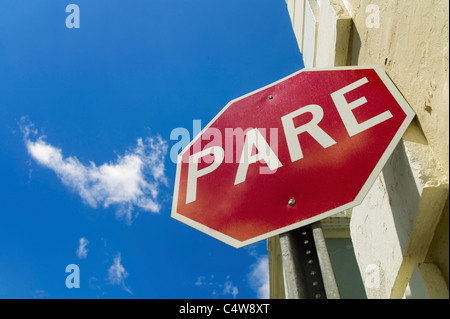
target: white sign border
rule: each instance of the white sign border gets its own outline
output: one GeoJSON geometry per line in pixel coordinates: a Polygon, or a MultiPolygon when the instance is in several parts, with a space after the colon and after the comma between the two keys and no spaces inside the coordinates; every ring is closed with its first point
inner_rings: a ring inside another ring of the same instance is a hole
{"type": "Polygon", "coordinates": [[[327,68],[304,68],[290,75],[268,85],[244,95],[229,102],[182,151],[178,156],[173,199],[171,217],[219,240],[236,248],[240,248],[257,242],[295,229],[315,222],[331,216],[350,208],[360,205],[369,191],[378,176],[411,122],[415,116],[415,113],[406,100],[379,64],[373,66],[350,66],[327,68]],[[375,71],[407,116],[388,146],[360,191],[353,201],[349,203],[300,222],[289,225],[244,241],[240,241],[202,224],[176,212],[178,197],[181,169],[181,160],[183,155],[220,116],[232,104],[249,96],[271,87],[303,72],[328,71],[361,70],[373,69],[375,71]]]}

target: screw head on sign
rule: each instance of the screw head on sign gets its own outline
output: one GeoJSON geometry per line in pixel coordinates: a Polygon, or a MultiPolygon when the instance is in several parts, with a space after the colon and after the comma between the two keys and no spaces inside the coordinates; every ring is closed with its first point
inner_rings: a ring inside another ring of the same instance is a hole
{"type": "Polygon", "coordinates": [[[295,206],[296,201],[294,201],[296,200],[292,198],[288,201],[288,205],[292,206],[291,207],[295,206]]]}
{"type": "Polygon", "coordinates": [[[273,95],[269,95],[268,98],[270,100],[274,99],[273,98],[273,95]]]}

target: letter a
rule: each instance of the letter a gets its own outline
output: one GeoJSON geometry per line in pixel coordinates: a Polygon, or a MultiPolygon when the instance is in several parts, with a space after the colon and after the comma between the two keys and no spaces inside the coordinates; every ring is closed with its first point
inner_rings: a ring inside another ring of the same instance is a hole
{"type": "Polygon", "coordinates": [[[264,160],[271,171],[273,171],[283,166],[276,155],[267,143],[267,142],[258,129],[255,128],[247,132],[245,142],[242,151],[241,157],[235,179],[234,185],[240,184],[245,181],[249,165],[258,162],[256,161],[264,160]],[[254,148],[255,146],[258,152],[256,154],[252,155],[253,146],[254,148]]]}
{"type": "Polygon", "coordinates": [[[78,265],[74,264],[68,264],[66,268],[66,273],[71,272],[66,278],[66,279],[65,283],[67,288],[71,289],[72,288],[80,288],[80,278],[79,269],[78,265]]]}
{"type": "Polygon", "coordinates": [[[366,6],[365,12],[370,14],[366,17],[365,23],[367,28],[379,28],[380,26],[380,11],[378,5],[374,4],[370,4],[366,6]]]}
{"type": "Polygon", "coordinates": [[[74,4],[68,4],[65,10],[66,13],[70,13],[67,17],[65,22],[67,28],[80,28],[80,11],[78,5],[74,4]]]}

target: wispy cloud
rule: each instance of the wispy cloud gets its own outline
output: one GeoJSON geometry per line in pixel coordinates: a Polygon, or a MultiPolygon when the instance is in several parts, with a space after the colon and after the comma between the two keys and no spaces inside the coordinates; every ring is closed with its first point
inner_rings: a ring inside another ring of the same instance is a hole
{"type": "Polygon", "coordinates": [[[98,279],[94,276],[93,276],[89,278],[88,282],[91,289],[97,292],[97,299],[106,295],[106,293],[103,289],[103,288],[98,279]]]}
{"type": "Polygon", "coordinates": [[[124,267],[121,263],[121,254],[119,253],[115,256],[113,264],[109,267],[108,272],[108,279],[111,285],[117,285],[121,287],[126,291],[132,295],[132,291],[125,285],[125,280],[128,276],[128,272],[126,271],[124,267]]]}
{"type": "Polygon", "coordinates": [[[87,258],[88,249],[86,247],[89,243],[89,242],[86,238],[82,237],[81,237],[79,241],[79,245],[76,251],[76,254],[79,259],[83,259],[87,258]]]}
{"type": "Polygon", "coordinates": [[[33,290],[32,295],[33,299],[44,299],[49,298],[49,295],[45,290],[39,289],[34,291],[33,290]]]}
{"type": "Polygon", "coordinates": [[[208,278],[204,276],[199,276],[194,284],[197,286],[205,286],[210,287],[212,295],[215,297],[225,297],[231,295],[235,299],[239,292],[238,287],[230,280],[230,276],[226,276],[225,282],[216,281],[214,275],[212,275],[208,278]]]}
{"type": "Polygon", "coordinates": [[[234,297],[232,298],[236,298],[237,295],[239,291],[238,290],[237,286],[234,285],[232,281],[229,280],[229,277],[228,280],[224,282],[223,294],[226,295],[230,294],[234,297]]]}
{"type": "Polygon", "coordinates": [[[95,208],[99,206],[108,207],[112,205],[116,207],[116,216],[125,219],[129,224],[135,216],[134,211],[136,207],[145,211],[158,213],[161,208],[158,198],[161,185],[167,185],[164,162],[167,151],[167,142],[158,136],[154,137],[138,138],[136,146],[122,156],[118,156],[115,160],[98,166],[91,161],[88,166],[81,163],[76,156],[64,157],[61,149],[51,145],[45,141],[45,136],[39,136],[38,131],[26,117],[22,117],[19,124],[24,137],[24,141],[29,154],[38,163],[54,171],[64,185],[76,192],[83,200],[88,205],[95,208]]]}
{"type": "MultiPolygon", "coordinates": [[[[258,244],[251,245],[244,248],[250,256],[254,258],[254,262],[249,264],[247,275],[245,276],[246,282],[246,286],[255,292],[257,298],[262,299],[270,299],[270,293],[269,268],[268,255],[259,253],[258,252],[258,244]]],[[[225,280],[219,280],[213,275],[208,276],[199,276],[194,284],[198,286],[206,287],[210,290],[212,295],[219,298],[229,296],[236,298],[239,293],[238,286],[232,281],[230,276],[226,276],[225,280]]]]}

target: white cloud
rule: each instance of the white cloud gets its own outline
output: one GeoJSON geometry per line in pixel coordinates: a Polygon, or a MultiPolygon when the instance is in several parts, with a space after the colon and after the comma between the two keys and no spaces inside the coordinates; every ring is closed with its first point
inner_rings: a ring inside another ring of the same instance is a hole
{"type": "Polygon", "coordinates": [[[108,270],[108,279],[111,285],[117,285],[121,286],[124,290],[131,294],[132,294],[131,290],[125,285],[125,278],[129,277],[128,276],[128,272],[125,269],[121,263],[121,255],[119,252],[114,259],[113,263],[108,270]]]}
{"type": "Polygon", "coordinates": [[[250,254],[256,258],[256,262],[250,266],[251,271],[248,275],[248,282],[250,287],[256,292],[256,296],[261,299],[269,299],[270,295],[269,269],[269,258],[267,255],[263,256],[258,256],[252,253],[250,254]]]}
{"type": "Polygon", "coordinates": [[[256,292],[258,298],[265,299],[269,299],[269,269],[268,256],[264,256],[262,257],[258,257],[256,262],[251,266],[251,271],[248,276],[249,282],[250,287],[256,292]]]}
{"type": "Polygon", "coordinates": [[[80,259],[85,259],[87,256],[88,249],[86,247],[89,243],[89,242],[86,238],[82,237],[81,237],[79,241],[79,245],[76,251],[77,257],[80,259]]]}
{"type": "Polygon", "coordinates": [[[116,217],[123,218],[130,224],[136,207],[149,212],[160,212],[161,206],[157,199],[161,185],[167,185],[164,162],[167,151],[167,143],[160,137],[138,138],[136,146],[122,156],[118,156],[115,161],[106,163],[99,166],[92,162],[88,165],[84,165],[74,156],[64,157],[61,149],[47,143],[44,136],[36,137],[38,133],[33,124],[23,117],[20,124],[27,150],[31,157],[40,164],[54,171],[62,183],[77,193],[87,205],[95,208],[99,206],[108,207],[112,205],[116,207],[116,217]]]}
{"type": "MultiPolygon", "coordinates": [[[[195,283],[196,286],[206,286],[213,285],[213,283],[212,281],[208,281],[206,277],[204,276],[199,276],[197,279],[197,281],[195,283]]],[[[213,276],[211,276],[211,279],[213,279],[213,276]]]]}

